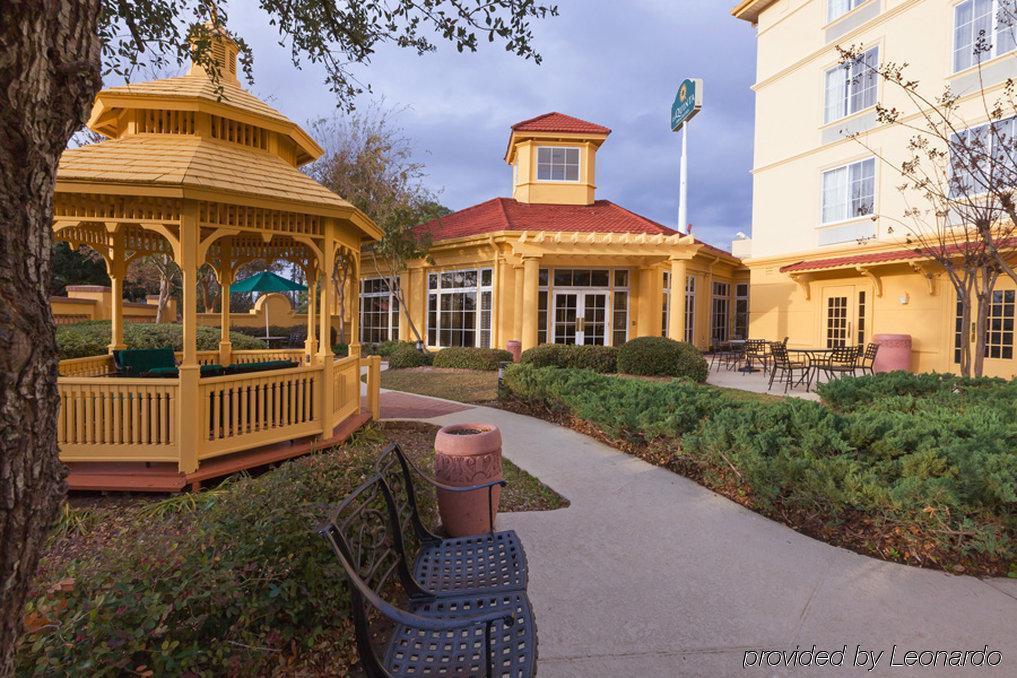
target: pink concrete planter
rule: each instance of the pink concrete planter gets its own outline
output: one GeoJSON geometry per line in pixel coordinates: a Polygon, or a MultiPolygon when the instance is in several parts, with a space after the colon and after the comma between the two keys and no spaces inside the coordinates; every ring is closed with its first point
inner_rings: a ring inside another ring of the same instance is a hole
{"type": "Polygon", "coordinates": [[[521,342],[517,340],[509,340],[506,344],[506,350],[512,354],[514,363],[519,363],[521,359],[521,342]]]}
{"type": "Polygon", "coordinates": [[[896,371],[910,371],[911,362],[912,340],[911,335],[905,334],[875,334],[871,341],[880,345],[873,366],[873,371],[877,373],[896,371]]]}
{"type": "MultiPolygon", "coordinates": [[[[435,441],[435,478],[442,484],[461,487],[479,484],[502,478],[502,442],[499,428],[490,424],[469,423],[448,425],[438,431],[435,441]]],[[[489,496],[487,488],[466,492],[438,491],[439,511],[442,525],[449,536],[455,537],[487,533],[492,529],[492,518],[496,516],[501,487],[495,485],[491,499],[491,511],[489,515],[489,496]]]]}

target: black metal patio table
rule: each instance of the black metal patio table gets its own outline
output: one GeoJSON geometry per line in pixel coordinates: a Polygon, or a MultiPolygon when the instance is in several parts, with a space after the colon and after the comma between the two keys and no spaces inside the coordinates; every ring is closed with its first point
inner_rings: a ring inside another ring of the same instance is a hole
{"type": "MultiPolygon", "coordinates": [[[[821,367],[817,358],[822,357],[824,358],[835,351],[835,348],[791,348],[787,348],[788,353],[798,353],[805,354],[808,358],[810,371],[814,371],[815,381],[815,385],[818,386],[821,367]]],[[[809,382],[812,383],[810,377],[809,382]]]]}

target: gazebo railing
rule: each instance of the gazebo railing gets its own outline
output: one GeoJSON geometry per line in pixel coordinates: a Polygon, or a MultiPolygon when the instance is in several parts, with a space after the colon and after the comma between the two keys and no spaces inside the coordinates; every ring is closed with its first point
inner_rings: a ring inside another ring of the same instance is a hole
{"type": "Polygon", "coordinates": [[[57,381],[61,404],[58,421],[58,444],[62,461],[175,461],[179,459],[176,425],[178,415],[179,387],[177,379],[131,379],[72,377],[62,377],[57,381]]]}
{"type": "Polygon", "coordinates": [[[305,353],[303,349],[277,349],[273,350],[236,350],[232,352],[232,362],[240,364],[246,364],[274,360],[290,360],[298,362],[303,362],[305,353]]]}
{"type": "Polygon", "coordinates": [[[333,428],[349,416],[359,410],[360,404],[360,359],[348,357],[333,361],[333,392],[332,401],[333,405],[332,420],[333,428]]]}
{"type": "MultiPolygon", "coordinates": [[[[194,469],[194,464],[219,456],[310,436],[333,437],[336,427],[361,411],[361,371],[367,371],[367,411],[376,419],[379,415],[380,360],[375,356],[364,358],[350,357],[306,364],[293,368],[197,379],[197,392],[183,393],[180,379],[120,378],[108,375],[113,368],[109,355],[61,361],[58,388],[61,400],[58,424],[58,441],[61,459],[66,462],[177,462],[182,470],[194,469]],[[196,417],[197,441],[187,445],[178,439],[188,419],[196,417]]],[[[254,351],[233,353],[235,363],[284,359],[303,360],[303,351],[254,351]]],[[[219,352],[199,352],[201,364],[215,361],[219,352]]]]}
{"type": "Polygon", "coordinates": [[[112,371],[113,367],[111,355],[105,354],[103,355],[63,360],[59,362],[58,371],[59,377],[79,377],[107,375],[112,371]]]}
{"type": "Polygon", "coordinates": [[[198,460],[322,432],[322,423],[318,392],[321,376],[320,365],[306,367],[201,379],[198,396],[203,415],[198,460]]]}

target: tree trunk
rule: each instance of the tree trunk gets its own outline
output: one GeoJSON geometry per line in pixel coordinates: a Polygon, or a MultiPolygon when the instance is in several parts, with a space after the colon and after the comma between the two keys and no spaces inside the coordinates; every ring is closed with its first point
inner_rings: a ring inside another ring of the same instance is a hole
{"type": "Polygon", "coordinates": [[[54,185],[58,160],[72,134],[81,126],[101,84],[98,24],[99,0],[5,0],[0,7],[0,250],[0,390],[0,677],[12,674],[26,594],[34,576],[44,541],[65,493],[64,468],[57,458],[56,425],[59,403],[56,385],[57,361],[54,327],[48,302],[54,185]]]}
{"type": "MultiPolygon", "coordinates": [[[[168,321],[165,317],[168,303],[172,294],[171,284],[168,276],[162,273],[160,277],[156,316],[155,320],[156,324],[168,321]]],[[[169,320],[176,320],[174,318],[169,320]]]]}

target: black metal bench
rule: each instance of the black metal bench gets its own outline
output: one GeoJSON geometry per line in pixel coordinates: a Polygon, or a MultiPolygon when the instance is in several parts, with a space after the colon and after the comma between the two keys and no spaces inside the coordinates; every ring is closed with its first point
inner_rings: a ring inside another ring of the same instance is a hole
{"type": "MultiPolygon", "coordinates": [[[[444,675],[496,676],[519,678],[535,675],[537,652],[536,625],[525,589],[525,557],[514,533],[494,533],[461,539],[443,539],[424,529],[411,483],[404,485],[412,466],[397,448],[389,447],[379,461],[379,469],[340,504],[320,532],[333,549],[350,582],[351,610],[361,664],[368,676],[413,676],[444,675]],[[380,654],[371,642],[377,625],[372,623],[372,608],[390,623],[392,630],[384,650],[380,654]],[[400,608],[380,596],[400,583],[408,602],[400,608]],[[405,536],[420,542],[420,551],[411,574],[405,536]],[[512,562],[523,567],[517,577],[489,576],[493,570],[503,571],[512,562]],[[425,561],[441,575],[418,578],[422,554],[431,553],[425,561]],[[478,557],[471,540],[500,545],[485,547],[485,556],[478,557]],[[493,568],[479,565],[480,561],[491,562],[499,560],[504,564],[493,568]],[[518,557],[494,556],[515,550],[518,557]],[[395,493],[388,481],[398,484],[395,493]]],[[[493,487],[496,482],[457,490],[468,491],[493,487]]]]}

